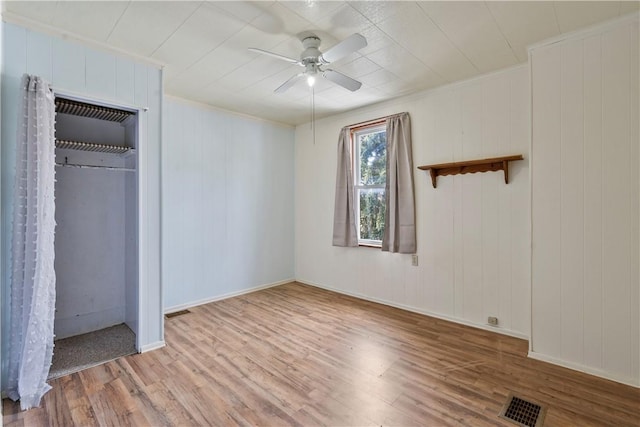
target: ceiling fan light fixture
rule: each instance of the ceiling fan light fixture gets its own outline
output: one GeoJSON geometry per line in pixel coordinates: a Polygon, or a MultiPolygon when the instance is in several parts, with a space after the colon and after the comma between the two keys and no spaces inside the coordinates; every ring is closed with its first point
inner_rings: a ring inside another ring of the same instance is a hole
{"type": "Polygon", "coordinates": [[[306,64],[306,69],[304,73],[306,77],[307,85],[311,88],[315,85],[316,81],[316,77],[319,71],[319,65],[314,62],[310,62],[306,64]]]}
{"type": "Polygon", "coordinates": [[[314,75],[308,75],[307,78],[307,83],[309,87],[313,87],[315,85],[316,79],[314,75]]]}

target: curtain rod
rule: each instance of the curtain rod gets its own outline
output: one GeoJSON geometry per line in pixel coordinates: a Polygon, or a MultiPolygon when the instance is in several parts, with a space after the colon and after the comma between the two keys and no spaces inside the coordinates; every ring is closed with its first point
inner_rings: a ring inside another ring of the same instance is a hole
{"type": "Polygon", "coordinates": [[[348,127],[352,130],[358,128],[363,127],[380,122],[384,121],[385,120],[391,116],[383,116],[385,117],[381,117],[374,119],[358,123],[346,126],[348,127]]]}
{"type": "Polygon", "coordinates": [[[355,129],[377,123],[377,122],[381,122],[389,118],[398,114],[404,114],[402,113],[395,113],[397,114],[386,115],[388,116],[384,116],[377,118],[346,126],[351,129],[355,129]]]}

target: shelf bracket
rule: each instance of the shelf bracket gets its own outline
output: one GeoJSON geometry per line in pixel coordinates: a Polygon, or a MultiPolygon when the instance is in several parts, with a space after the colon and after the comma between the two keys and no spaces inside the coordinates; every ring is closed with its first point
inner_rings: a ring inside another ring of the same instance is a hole
{"type": "Polygon", "coordinates": [[[436,182],[438,174],[437,169],[431,169],[430,172],[431,179],[433,188],[436,188],[436,182]]]}

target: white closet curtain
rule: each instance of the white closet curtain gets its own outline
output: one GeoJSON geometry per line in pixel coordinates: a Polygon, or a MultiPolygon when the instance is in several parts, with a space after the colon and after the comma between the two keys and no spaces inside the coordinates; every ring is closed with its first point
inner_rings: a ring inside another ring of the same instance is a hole
{"type": "Polygon", "coordinates": [[[55,215],[54,192],[55,171],[54,134],[55,108],[54,96],[48,83],[38,77],[25,75],[22,80],[22,100],[18,120],[13,217],[10,339],[8,381],[8,396],[14,400],[19,400],[23,410],[38,406],[43,395],[51,388],[46,382],[52,359],[55,294],[54,247],[55,215]]]}

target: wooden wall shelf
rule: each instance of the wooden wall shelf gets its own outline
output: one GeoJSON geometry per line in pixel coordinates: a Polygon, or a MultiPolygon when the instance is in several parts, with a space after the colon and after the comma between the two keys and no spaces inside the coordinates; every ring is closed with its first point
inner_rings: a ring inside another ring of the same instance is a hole
{"type": "Polygon", "coordinates": [[[452,175],[492,171],[504,171],[505,184],[508,184],[509,176],[509,162],[514,161],[523,160],[523,155],[515,155],[477,160],[438,164],[419,166],[418,169],[430,172],[433,188],[436,188],[436,180],[438,176],[452,175]]]}

